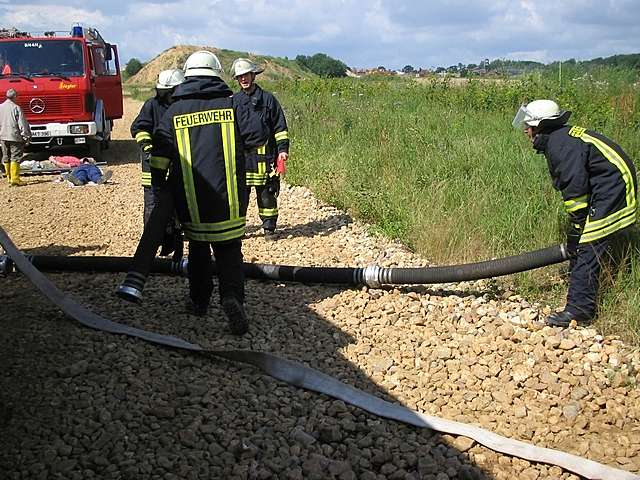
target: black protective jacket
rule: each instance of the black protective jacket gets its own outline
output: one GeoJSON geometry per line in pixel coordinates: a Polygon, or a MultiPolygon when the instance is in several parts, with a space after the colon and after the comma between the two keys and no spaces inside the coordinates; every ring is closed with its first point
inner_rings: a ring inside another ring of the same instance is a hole
{"type": "Polygon", "coordinates": [[[170,105],[170,95],[165,96],[158,95],[145,101],[138,115],[134,120],[131,126],[131,135],[136,141],[140,149],[140,154],[142,169],[142,185],[146,187],[151,187],[151,178],[149,162],[149,158],[153,143],[153,133],[155,129],[159,124],[162,117],[170,105]]]}
{"type": "Polygon", "coordinates": [[[246,152],[247,185],[254,186],[265,185],[268,177],[275,168],[275,162],[279,153],[289,151],[289,138],[286,120],[283,110],[274,95],[264,90],[256,84],[253,93],[249,95],[242,90],[234,95],[234,104],[241,105],[246,108],[259,112],[268,128],[268,139],[266,144],[246,152]]]}
{"type": "Polygon", "coordinates": [[[267,139],[267,129],[260,116],[248,109],[233,104],[229,87],[219,77],[190,77],[175,89],[172,103],[153,134],[154,144],[150,161],[154,186],[165,181],[166,170],[170,169],[167,184],[173,191],[177,213],[187,239],[213,242],[220,242],[240,238],[244,235],[247,204],[244,151],[264,144],[267,139]]]}
{"type": "Polygon", "coordinates": [[[588,243],[605,237],[634,223],[636,219],[637,205],[637,184],[635,167],[631,160],[619,146],[601,134],[579,127],[566,125],[558,128],[542,131],[534,140],[534,148],[546,157],[554,188],[561,192],[566,210],[580,235],[579,243],[588,243]]]}

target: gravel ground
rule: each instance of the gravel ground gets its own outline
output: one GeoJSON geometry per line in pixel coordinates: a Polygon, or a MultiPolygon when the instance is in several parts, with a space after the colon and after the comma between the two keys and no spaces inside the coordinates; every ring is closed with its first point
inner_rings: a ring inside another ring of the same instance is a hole
{"type": "MultiPolygon", "coordinates": [[[[208,479],[212,478],[353,479],[505,479],[578,478],[561,469],[499,455],[463,437],[452,437],[383,420],[324,396],[290,387],[245,367],[155,347],[136,340],[88,330],[76,325],[39,295],[23,277],[15,274],[1,281],[2,328],[0,338],[0,479],[208,479]]],[[[560,449],[640,474],[640,354],[614,337],[603,337],[594,329],[563,330],[539,327],[535,320],[549,311],[548,307],[529,303],[509,292],[497,292],[484,281],[426,287],[371,289],[247,281],[251,333],[241,338],[231,336],[216,304],[204,320],[185,313],[186,279],[151,277],[141,307],[123,303],[112,294],[124,275],[49,274],[54,283],[94,310],[114,320],[163,333],[174,334],[209,348],[242,348],[265,351],[298,360],[367,391],[427,413],[474,424],[536,445],[560,449]]],[[[28,177],[26,187],[10,188],[0,181],[0,222],[21,250],[42,254],[95,255],[132,255],[141,231],[142,195],[134,145],[127,131],[141,104],[127,99],[125,119],[116,123],[115,140],[108,154],[114,174],[111,184],[95,187],[69,188],[45,176],[28,177]]],[[[366,226],[318,200],[305,188],[285,186],[282,192],[280,229],[277,241],[265,242],[259,230],[255,205],[250,208],[249,232],[243,248],[246,261],[295,265],[356,266],[416,266],[428,263],[402,246],[368,234],[366,226]]]]}

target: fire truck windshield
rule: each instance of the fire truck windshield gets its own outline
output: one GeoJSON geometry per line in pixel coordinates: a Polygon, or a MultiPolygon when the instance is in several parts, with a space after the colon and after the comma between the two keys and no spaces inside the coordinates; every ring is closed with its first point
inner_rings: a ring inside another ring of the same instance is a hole
{"type": "Polygon", "coordinates": [[[60,40],[52,39],[40,40],[25,39],[21,40],[0,41],[0,75],[10,75],[24,77],[53,75],[65,77],[84,76],[84,66],[82,45],[80,41],[74,40],[60,40]]]}

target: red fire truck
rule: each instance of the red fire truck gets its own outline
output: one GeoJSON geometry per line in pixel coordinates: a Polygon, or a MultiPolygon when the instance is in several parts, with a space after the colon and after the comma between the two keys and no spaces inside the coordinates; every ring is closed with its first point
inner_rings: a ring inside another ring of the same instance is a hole
{"type": "Polygon", "coordinates": [[[28,149],[32,151],[46,150],[55,147],[85,147],[96,160],[100,160],[102,150],[108,148],[114,119],[121,118],[123,113],[122,85],[117,47],[106,42],[95,28],[77,25],[68,33],[50,31],[37,34],[22,32],[15,29],[0,29],[0,94],[13,87],[18,93],[17,102],[21,107],[31,127],[32,139],[28,149]]]}

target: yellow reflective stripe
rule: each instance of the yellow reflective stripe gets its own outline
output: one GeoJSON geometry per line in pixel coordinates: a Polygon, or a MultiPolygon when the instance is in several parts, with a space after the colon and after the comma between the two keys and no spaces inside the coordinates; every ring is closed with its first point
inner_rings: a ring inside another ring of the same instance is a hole
{"type": "Polygon", "coordinates": [[[261,155],[265,155],[266,153],[266,145],[264,145],[257,148],[257,153],[261,155]]]}
{"type": "Polygon", "coordinates": [[[253,172],[246,172],[246,186],[262,186],[266,184],[267,178],[267,174],[261,174],[253,172]]]}
{"type": "Polygon", "coordinates": [[[135,141],[139,143],[145,141],[151,141],[152,139],[151,134],[145,131],[139,131],[135,136],[135,141]]]}
{"type": "Polygon", "coordinates": [[[578,137],[576,138],[581,138],[586,131],[586,128],[581,127],[577,126],[573,126],[569,131],[568,134],[571,136],[578,137]]]}
{"type": "Polygon", "coordinates": [[[636,209],[636,202],[633,177],[625,161],[609,146],[600,140],[585,133],[580,137],[585,142],[593,144],[606,158],[618,168],[625,183],[626,193],[626,207],[619,211],[602,219],[592,222],[587,219],[584,232],[587,233],[605,227],[610,224],[629,214],[636,209]]]}
{"type": "Polygon", "coordinates": [[[149,160],[149,165],[154,168],[157,168],[162,170],[166,170],[168,167],[170,163],[170,159],[166,157],[152,156],[151,156],[149,160]]]}
{"type": "Polygon", "coordinates": [[[196,224],[191,222],[183,224],[183,230],[185,235],[188,239],[212,242],[218,242],[242,237],[245,233],[246,217],[240,217],[235,220],[212,223],[196,224]]]}
{"type": "Polygon", "coordinates": [[[258,210],[259,216],[264,217],[273,217],[278,216],[278,209],[276,208],[266,209],[268,208],[259,208],[258,210]]]}
{"type": "Polygon", "coordinates": [[[151,173],[149,172],[142,172],[141,175],[141,182],[143,186],[151,186],[151,173]]]}
{"type": "Polygon", "coordinates": [[[260,173],[250,172],[246,172],[246,176],[247,178],[258,179],[266,179],[267,177],[266,173],[260,173]]]}
{"type": "Polygon", "coordinates": [[[185,230],[184,233],[186,238],[192,240],[207,242],[221,242],[235,239],[243,237],[245,234],[245,227],[243,226],[235,230],[223,233],[198,233],[192,232],[185,230]]]}
{"type": "Polygon", "coordinates": [[[588,195],[582,195],[584,196],[577,197],[573,199],[568,200],[564,202],[564,206],[567,212],[570,213],[588,207],[587,199],[588,201],[588,195]]]}
{"type": "Polygon", "coordinates": [[[257,165],[258,169],[258,174],[262,175],[266,175],[267,170],[266,166],[266,162],[262,161],[259,161],[257,165]]]}
{"type": "Polygon", "coordinates": [[[276,142],[289,139],[288,132],[287,130],[276,133],[274,136],[276,141],[276,142]]]}
{"type": "Polygon", "coordinates": [[[191,220],[196,223],[200,222],[199,210],[195,188],[193,173],[193,168],[191,154],[189,129],[176,129],[176,135],[184,188],[189,212],[191,220]]]}
{"type": "Polygon", "coordinates": [[[620,210],[597,221],[591,222],[588,217],[585,224],[584,233],[588,233],[596,231],[607,227],[617,222],[622,218],[634,213],[636,209],[635,205],[631,206],[627,206],[620,210]]]}
{"type": "Polygon", "coordinates": [[[226,176],[227,189],[230,219],[234,219],[240,217],[240,206],[238,198],[237,183],[236,161],[235,142],[235,131],[234,122],[221,123],[221,128],[226,176]]]}
{"type": "Polygon", "coordinates": [[[634,224],[636,220],[637,212],[634,211],[629,217],[621,219],[613,224],[598,230],[583,234],[580,238],[579,243],[586,243],[603,238],[619,230],[634,224]]]}
{"type": "Polygon", "coordinates": [[[200,223],[192,222],[185,222],[183,225],[185,229],[202,233],[207,232],[218,232],[229,229],[236,228],[239,226],[242,226],[246,224],[246,217],[242,217],[234,218],[235,219],[226,220],[218,222],[200,223]]]}

